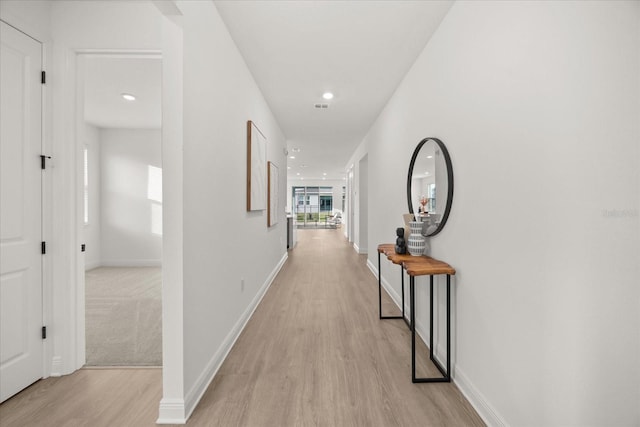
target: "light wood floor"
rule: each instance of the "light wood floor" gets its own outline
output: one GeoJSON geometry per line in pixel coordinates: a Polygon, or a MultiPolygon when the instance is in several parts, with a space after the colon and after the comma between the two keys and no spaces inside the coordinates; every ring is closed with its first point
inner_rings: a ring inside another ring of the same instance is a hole
{"type": "MultiPolygon", "coordinates": [[[[366,258],[355,253],[345,240],[340,230],[298,230],[299,242],[245,329],[187,424],[193,426],[481,426],[483,422],[453,384],[412,384],[410,377],[410,333],[402,320],[379,320],[377,316],[377,281],[365,265],[366,258]]],[[[130,370],[82,370],[70,376],[41,381],[0,406],[0,426],[149,426],[154,424],[161,392],[161,372],[157,369],[130,370]]],[[[423,344],[417,348],[421,362],[418,374],[435,374],[435,368],[427,366],[428,356],[426,348],[423,344]]],[[[385,310],[393,311],[396,306],[385,296],[385,310]]]]}

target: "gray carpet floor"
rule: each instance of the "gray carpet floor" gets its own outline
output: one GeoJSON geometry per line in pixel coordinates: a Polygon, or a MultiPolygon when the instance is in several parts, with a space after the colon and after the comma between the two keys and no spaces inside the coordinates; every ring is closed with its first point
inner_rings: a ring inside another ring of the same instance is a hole
{"type": "Polygon", "coordinates": [[[151,267],[134,268],[124,267],[101,267],[85,272],[86,330],[86,366],[162,366],[161,303],[161,268],[151,267]]]}

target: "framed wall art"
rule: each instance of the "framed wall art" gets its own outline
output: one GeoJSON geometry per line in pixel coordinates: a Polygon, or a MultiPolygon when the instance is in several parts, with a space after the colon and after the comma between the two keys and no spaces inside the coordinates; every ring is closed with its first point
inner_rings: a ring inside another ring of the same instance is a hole
{"type": "Polygon", "coordinates": [[[249,120],[247,123],[247,211],[258,211],[266,209],[267,189],[267,171],[266,150],[267,142],[266,138],[253,122],[249,120]]]}
{"type": "Polygon", "coordinates": [[[274,163],[269,161],[268,164],[268,203],[267,216],[268,226],[270,227],[278,223],[279,219],[278,211],[279,199],[279,169],[274,163]]]}

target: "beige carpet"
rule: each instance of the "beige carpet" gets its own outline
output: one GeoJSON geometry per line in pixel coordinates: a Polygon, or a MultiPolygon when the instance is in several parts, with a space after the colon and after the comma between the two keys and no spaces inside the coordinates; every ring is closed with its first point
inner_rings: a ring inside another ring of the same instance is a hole
{"type": "Polygon", "coordinates": [[[161,269],[154,267],[133,268],[117,267],[99,267],[85,273],[86,329],[86,366],[162,366],[161,308],[161,269]]]}

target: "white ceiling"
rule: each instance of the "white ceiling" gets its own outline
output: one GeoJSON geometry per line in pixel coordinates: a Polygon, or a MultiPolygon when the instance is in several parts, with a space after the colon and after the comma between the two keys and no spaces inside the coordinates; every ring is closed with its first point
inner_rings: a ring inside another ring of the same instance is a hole
{"type": "Polygon", "coordinates": [[[290,178],[321,179],[327,172],[327,178],[343,178],[346,163],[450,8],[452,1],[215,1],[216,5],[231,34],[288,140],[288,149],[301,148],[295,160],[288,159],[290,178]],[[330,101],[322,100],[322,93],[330,90],[336,97],[330,101]],[[315,109],[314,103],[328,103],[329,109],[315,109]]]}
{"type": "Polygon", "coordinates": [[[161,127],[161,58],[151,56],[84,55],[84,71],[84,117],[86,122],[95,126],[103,128],[152,128],[156,129],[161,127]],[[128,93],[136,96],[136,101],[127,101],[121,97],[121,93],[128,93]]]}
{"type": "MultiPolygon", "coordinates": [[[[346,163],[450,8],[453,1],[367,1],[361,0],[339,1],[271,1],[215,1],[217,8],[287,138],[289,154],[297,158],[288,160],[290,179],[343,179],[346,163]],[[329,101],[323,100],[321,95],[326,91],[334,92],[335,98],[329,101]],[[327,109],[314,109],[316,102],[329,104],[327,109]],[[294,153],[292,148],[299,148],[300,152],[294,153]]],[[[83,55],[85,67],[85,121],[101,128],[161,128],[161,61],[160,57],[103,55],[83,55]],[[121,93],[132,93],[138,98],[130,103],[121,97],[121,93]]]]}

